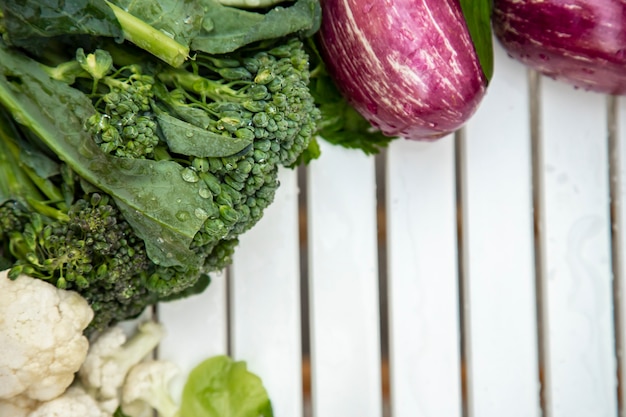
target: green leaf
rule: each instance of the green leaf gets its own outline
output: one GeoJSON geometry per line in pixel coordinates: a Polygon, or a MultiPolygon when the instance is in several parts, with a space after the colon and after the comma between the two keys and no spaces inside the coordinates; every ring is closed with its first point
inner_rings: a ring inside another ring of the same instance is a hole
{"type": "Polygon", "coordinates": [[[63,35],[88,35],[114,37],[118,39],[122,37],[122,31],[112,10],[101,0],[30,0],[14,1],[0,0],[0,7],[4,14],[4,21],[10,42],[15,45],[26,46],[35,38],[45,38],[63,35]]]}
{"type": "Polygon", "coordinates": [[[394,138],[383,135],[379,130],[374,129],[366,119],[344,100],[333,103],[323,104],[320,107],[322,115],[322,122],[320,122],[317,133],[327,142],[347,148],[354,149],[359,149],[368,155],[379,153],[381,149],[385,148],[394,138]]]}
{"type": "Polygon", "coordinates": [[[492,0],[460,0],[461,7],[480,62],[487,81],[490,81],[493,75],[494,67],[493,47],[491,27],[492,0]]]}
{"type": "MultiPolygon", "coordinates": [[[[253,135],[248,137],[240,138],[228,136],[223,136],[213,132],[188,123],[173,116],[163,111],[156,110],[156,114],[159,124],[169,148],[172,152],[199,157],[224,157],[236,154],[252,144],[254,139],[253,135]]],[[[158,108],[154,106],[155,110],[158,108]]]]}
{"type": "Polygon", "coordinates": [[[296,33],[306,36],[310,36],[319,29],[321,18],[321,9],[318,0],[298,0],[289,7],[278,6],[265,13],[249,10],[244,10],[221,5],[217,0],[201,0],[206,6],[204,29],[191,43],[191,49],[213,54],[228,53],[253,42],[277,38],[296,33]]]}
{"type": "Polygon", "coordinates": [[[227,356],[221,355],[207,359],[192,370],[184,387],[182,397],[182,403],[179,412],[179,417],[273,417],[271,402],[260,378],[247,370],[246,362],[233,360],[227,356]]]}
{"type": "Polygon", "coordinates": [[[201,228],[205,219],[203,207],[206,203],[199,194],[197,186],[183,179],[183,167],[172,161],[135,160],[115,157],[104,154],[83,127],[84,122],[96,112],[88,97],[63,83],[52,79],[33,61],[20,54],[13,53],[0,42],[0,103],[6,107],[16,121],[35,133],[47,147],[66,163],[81,177],[99,189],[113,197],[138,236],[144,239],[149,256],[156,263],[168,266],[175,265],[197,265],[201,260],[189,247],[194,236],[201,228]],[[191,216],[176,216],[182,211],[196,213],[191,216]]]}
{"type": "Polygon", "coordinates": [[[105,50],[99,49],[92,53],[86,55],[83,48],[78,48],[76,52],[76,60],[80,65],[82,69],[90,74],[94,80],[100,80],[113,68],[113,60],[109,52],[105,50]]]}

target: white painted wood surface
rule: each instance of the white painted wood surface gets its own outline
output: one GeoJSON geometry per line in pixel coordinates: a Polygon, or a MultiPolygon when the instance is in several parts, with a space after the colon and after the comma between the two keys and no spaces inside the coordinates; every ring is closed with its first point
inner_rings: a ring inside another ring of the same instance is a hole
{"type": "Polygon", "coordinates": [[[236,252],[230,280],[231,288],[230,299],[232,354],[235,359],[248,361],[250,370],[262,376],[270,398],[274,399],[273,406],[276,415],[295,416],[302,414],[301,362],[300,307],[298,208],[297,172],[293,170],[282,170],[279,175],[280,187],[273,203],[257,226],[244,235],[236,252]]]}
{"type": "Polygon", "coordinates": [[[185,373],[207,356],[224,352],[245,361],[265,380],[278,417],[542,417],[615,417],[624,415],[624,361],[617,349],[625,345],[624,317],[623,296],[624,280],[622,264],[626,249],[624,226],[626,174],[620,164],[626,157],[626,102],[619,100],[615,121],[603,95],[581,92],[541,77],[538,91],[529,82],[528,71],[507,57],[496,44],[496,71],[487,98],[461,134],[432,143],[396,142],[378,159],[322,143],[323,157],[308,167],[299,191],[296,171],[281,172],[283,187],[261,223],[242,239],[233,267],[215,280],[206,292],[186,300],[160,305],[158,315],[169,331],[159,350],[159,356],[176,361],[184,372],[175,384],[179,393],[185,373]],[[612,201],[609,171],[614,173],[612,201]],[[609,155],[609,137],[616,147],[609,155]],[[299,228],[309,239],[299,239],[299,228]]]}
{"type": "Polygon", "coordinates": [[[380,372],[377,242],[374,160],[361,154],[323,144],[322,151],[323,157],[311,164],[309,168],[308,197],[309,220],[308,225],[310,255],[309,284],[311,295],[311,351],[313,416],[318,417],[342,417],[346,416],[377,417],[382,415],[382,394],[380,372]]]}
{"type": "Polygon", "coordinates": [[[549,415],[556,417],[617,416],[617,408],[615,384],[616,376],[615,346],[612,301],[612,273],[611,269],[609,192],[606,100],[601,95],[579,91],[547,79],[542,79],[542,142],[543,166],[539,174],[544,184],[544,212],[545,276],[546,341],[549,415]]]}
{"type": "Polygon", "coordinates": [[[507,59],[503,51],[497,49],[498,76],[492,80],[487,95],[478,111],[465,128],[461,173],[463,192],[463,241],[467,313],[466,339],[469,383],[468,414],[472,417],[493,416],[540,417],[538,352],[533,245],[532,176],[529,91],[527,70],[513,60],[507,59]]]}
{"type": "Polygon", "coordinates": [[[457,263],[457,240],[454,137],[449,136],[436,143],[413,143],[406,141],[392,143],[387,156],[387,208],[390,329],[391,385],[392,409],[397,417],[461,417],[460,326],[457,263]]]}

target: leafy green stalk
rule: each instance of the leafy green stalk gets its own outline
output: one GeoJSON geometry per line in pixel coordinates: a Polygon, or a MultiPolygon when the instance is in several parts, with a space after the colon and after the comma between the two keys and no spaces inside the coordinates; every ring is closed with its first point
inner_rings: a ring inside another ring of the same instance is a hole
{"type": "Polygon", "coordinates": [[[38,198],[43,198],[42,194],[22,168],[20,158],[16,158],[17,148],[13,142],[12,138],[16,138],[19,134],[4,111],[0,107],[0,176],[3,180],[0,183],[0,204],[4,203],[5,201],[19,197],[24,199],[28,196],[34,196],[38,198]]]}
{"type": "Polygon", "coordinates": [[[181,44],[167,35],[110,2],[106,1],[113,11],[124,33],[124,37],[129,41],[141,48],[149,52],[174,67],[180,67],[189,56],[189,47],[181,44]]]}

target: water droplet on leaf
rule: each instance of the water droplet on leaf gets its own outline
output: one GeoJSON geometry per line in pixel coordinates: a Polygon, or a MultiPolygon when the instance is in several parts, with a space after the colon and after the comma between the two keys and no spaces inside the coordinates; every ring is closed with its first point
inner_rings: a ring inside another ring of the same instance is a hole
{"type": "Polygon", "coordinates": [[[199,192],[200,197],[205,198],[210,198],[212,195],[209,189],[207,188],[201,188],[200,187],[199,192]]]}
{"type": "Polygon", "coordinates": [[[190,213],[186,211],[180,211],[175,214],[176,218],[180,221],[186,221],[190,219],[190,213]]]}
{"type": "Polygon", "coordinates": [[[183,180],[187,182],[194,183],[199,181],[199,178],[195,171],[189,168],[185,168],[182,172],[182,176],[183,180]]]}
{"type": "Polygon", "coordinates": [[[208,218],[208,214],[204,209],[200,208],[196,208],[194,212],[195,216],[199,219],[203,220],[208,218]]]}

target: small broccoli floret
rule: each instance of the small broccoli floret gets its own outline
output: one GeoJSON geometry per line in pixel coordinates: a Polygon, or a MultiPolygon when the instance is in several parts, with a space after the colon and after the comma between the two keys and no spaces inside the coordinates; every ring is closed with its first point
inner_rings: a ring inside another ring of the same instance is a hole
{"type": "MultiPolygon", "coordinates": [[[[12,233],[23,230],[28,221],[28,214],[26,209],[22,205],[15,201],[9,201],[0,206],[0,242],[6,243],[12,233]]],[[[0,249],[0,254],[2,254],[2,249],[0,249]]]]}
{"type": "Polygon", "coordinates": [[[152,87],[154,81],[150,75],[142,75],[139,68],[135,66],[131,66],[116,72],[113,76],[104,76],[100,85],[104,84],[109,90],[105,93],[97,95],[96,108],[99,112],[87,121],[88,128],[93,132],[95,140],[104,152],[120,157],[137,158],[149,158],[160,140],[156,134],[157,124],[150,112],[150,102],[153,98],[152,87]]]}

